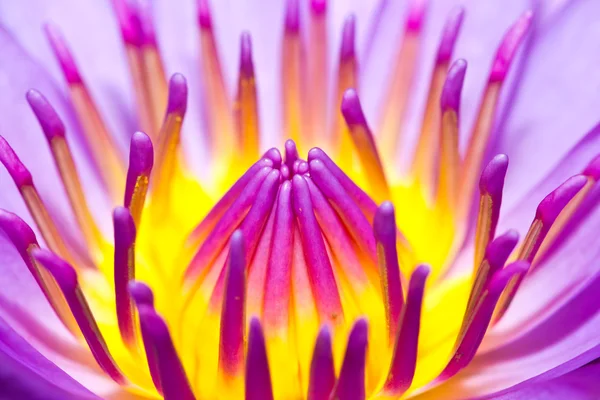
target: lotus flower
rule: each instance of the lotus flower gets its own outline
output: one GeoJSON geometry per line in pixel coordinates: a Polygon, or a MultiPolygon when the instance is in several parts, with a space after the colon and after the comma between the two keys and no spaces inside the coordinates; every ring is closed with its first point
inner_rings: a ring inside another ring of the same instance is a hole
{"type": "Polygon", "coordinates": [[[335,1],[185,1],[91,2],[29,0],[0,3],[2,63],[0,162],[4,165],[0,225],[3,231],[0,306],[0,398],[13,399],[165,398],[170,399],[334,399],[596,398],[599,393],[600,316],[598,299],[596,182],[600,176],[596,119],[600,78],[593,54],[597,52],[596,6],[590,2],[491,1],[454,8],[453,1],[360,1],[355,6],[335,1]]]}

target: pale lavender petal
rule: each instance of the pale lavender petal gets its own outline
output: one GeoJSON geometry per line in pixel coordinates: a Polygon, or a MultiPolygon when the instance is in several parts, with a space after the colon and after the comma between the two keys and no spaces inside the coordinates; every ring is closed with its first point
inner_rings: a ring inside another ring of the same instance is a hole
{"type": "MultiPolygon", "coordinates": [[[[107,202],[106,194],[101,188],[95,168],[91,164],[87,153],[83,145],[81,133],[72,109],[65,96],[43,67],[33,60],[15,40],[11,34],[0,28],[0,46],[3,52],[4,61],[0,64],[1,88],[3,94],[0,98],[0,132],[10,144],[32,174],[35,185],[52,213],[61,223],[57,224],[70,239],[75,240],[80,236],[66,196],[52,158],[43,132],[33,112],[25,99],[25,93],[32,88],[39,90],[51,103],[65,123],[67,139],[73,149],[75,160],[90,206],[103,230],[110,231],[110,209],[107,202]]],[[[0,168],[0,207],[4,208],[25,217],[27,222],[31,221],[18,192],[4,168],[0,168]]]]}
{"type": "Polygon", "coordinates": [[[109,129],[117,138],[122,150],[126,148],[129,136],[138,128],[136,123],[134,101],[130,76],[120,32],[115,18],[111,1],[88,1],[84,2],[65,0],[26,0],[17,2],[8,1],[0,2],[0,24],[5,26],[34,58],[50,71],[52,76],[64,91],[65,86],[63,75],[46,39],[43,34],[42,27],[45,22],[53,22],[60,28],[71,48],[80,71],[94,98],[98,103],[109,129]]]}

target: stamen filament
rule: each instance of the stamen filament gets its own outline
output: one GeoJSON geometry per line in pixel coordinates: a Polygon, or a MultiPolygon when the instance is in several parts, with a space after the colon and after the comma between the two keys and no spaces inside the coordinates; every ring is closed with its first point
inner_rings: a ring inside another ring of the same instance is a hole
{"type": "Polygon", "coordinates": [[[414,76],[423,20],[426,9],[426,0],[412,0],[405,28],[405,32],[392,74],[388,91],[385,98],[381,122],[379,126],[380,138],[380,147],[383,151],[383,159],[393,163],[401,134],[400,133],[412,81],[414,76]]]}
{"type": "Polygon", "coordinates": [[[87,301],[78,282],[77,275],[73,267],[49,251],[41,249],[36,249],[32,251],[33,257],[52,275],[60,288],[67,303],[80,329],[82,334],[99,366],[116,382],[121,385],[127,385],[127,380],[122,373],[111,355],[104,338],[91,311],[87,301]]]}
{"type": "Polygon", "coordinates": [[[154,161],[154,149],[150,137],[142,132],[136,132],[132,135],[130,144],[129,165],[127,175],[124,199],[124,206],[128,208],[134,220],[136,227],[139,227],[146,196],[148,190],[150,177],[154,161]]]}
{"type": "Polygon", "coordinates": [[[235,106],[237,114],[237,118],[238,140],[240,144],[242,154],[248,163],[256,159],[259,153],[259,141],[260,133],[259,128],[258,107],[254,69],[252,57],[252,49],[251,38],[248,33],[243,33],[241,39],[240,62],[240,69],[239,73],[237,98],[235,106]]]}
{"type": "Polygon", "coordinates": [[[437,57],[430,84],[428,98],[421,127],[421,131],[417,145],[413,162],[413,174],[422,186],[425,195],[429,197],[433,195],[434,183],[434,172],[436,152],[431,150],[439,148],[438,140],[442,119],[442,111],[439,106],[439,100],[442,95],[447,77],[449,73],[448,66],[464,15],[464,9],[460,7],[452,11],[446,22],[439,47],[437,57]]]}
{"type": "Polygon", "coordinates": [[[204,87],[203,95],[210,132],[210,137],[212,141],[213,150],[212,154],[219,155],[219,158],[224,158],[224,162],[228,162],[236,142],[234,123],[231,111],[231,106],[227,88],[225,84],[212,23],[212,19],[208,0],[198,0],[198,18],[200,30],[201,56],[201,64],[204,87]]]}
{"type": "Polygon", "coordinates": [[[74,259],[73,255],[66,245],[58,229],[47,208],[40,197],[38,192],[34,185],[31,174],[23,164],[10,146],[3,137],[0,136],[0,160],[10,175],[18,189],[36,225],[40,232],[45,243],[50,250],[72,262],[74,259]]]}
{"type": "MultiPolygon", "coordinates": [[[[535,218],[530,227],[517,256],[516,259],[526,261],[530,264],[534,259],[547,234],[560,213],[577,194],[587,184],[587,178],[582,175],[577,175],[570,178],[543,199],[537,209],[535,218]]],[[[528,270],[523,273],[520,273],[511,278],[500,300],[495,321],[500,320],[507,310],[528,270]]]]}
{"type": "Polygon", "coordinates": [[[273,400],[272,386],[264,335],[260,322],[257,318],[251,318],[249,326],[248,343],[247,358],[245,372],[245,400],[273,400]]]}
{"type": "Polygon", "coordinates": [[[176,73],[171,78],[169,84],[169,97],[167,109],[162,127],[158,137],[158,144],[156,150],[154,173],[151,179],[150,186],[153,196],[152,215],[156,222],[165,217],[165,213],[169,210],[169,205],[171,198],[171,191],[172,179],[175,174],[178,167],[178,155],[182,123],[187,109],[187,83],[183,75],[176,73]]]}
{"type": "Polygon", "coordinates": [[[403,293],[400,274],[400,270],[396,248],[396,221],[394,209],[391,202],[386,201],[378,208],[373,225],[374,234],[377,241],[377,252],[378,256],[379,272],[386,311],[386,320],[388,331],[388,338],[390,346],[394,343],[400,323],[401,314],[404,304],[403,293]]]}
{"type": "Polygon", "coordinates": [[[246,268],[243,233],[239,230],[233,233],[230,243],[227,272],[221,313],[218,376],[218,384],[221,396],[233,398],[242,398],[244,392],[242,379],[245,359],[244,354],[245,328],[246,321],[245,317],[246,303],[245,299],[246,289],[246,268]]]}
{"type": "Polygon", "coordinates": [[[342,101],[341,110],[349,129],[354,146],[366,175],[369,176],[369,180],[372,190],[371,192],[376,202],[380,202],[390,198],[390,193],[388,184],[386,179],[383,165],[377,149],[373,135],[368,126],[357,94],[354,89],[348,89],[344,94],[342,101]]]}
{"type": "MultiPolygon", "coordinates": [[[[339,60],[337,83],[336,100],[335,104],[341,104],[345,91],[349,88],[354,88],[358,87],[358,69],[357,60],[355,52],[355,43],[356,19],[354,15],[349,15],[344,22],[339,60]]],[[[341,113],[334,107],[332,120],[334,124],[332,131],[332,136],[333,140],[337,140],[338,152],[338,157],[339,163],[343,168],[348,169],[352,167],[355,152],[350,133],[341,113]]]]}
{"type": "Polygon", "coordinates": [[[365,380],[366,355],[368,343],[368,327],[366,319],[360,319],[354,323],[349,335],[346,351],[338,379],[335,386],[332,398],[339,399],[363,399],[366,397],[365,380]]]}
{"type": "Polygon", "coordinates": [[[475,188],[476,181],[492,130],[501,88],[517,50],[529,29],[532,13],[526,11],[514,25],[510,27],[498,49],[490,74],[488,84],[485,90],[473,131],[470,138],[465,158],[461,170],[460,199],[459,203],[460,207],[458,215],[460,219],[465,219],[469,211],[468,207],[475,188]]]}
{"type": "Polygon", "coordinates": [[[114,279],[116,311],[119,330],[124,343],[132,351],[137,351],[134,305],[128,289],[129,282],[135,280],[135,248],[136,230],[134,221],[128,209],[123,207],[116,207],[113,213],[114,235],[114,279]]]}
{"type": "Polygon", "coordinates": [[[32,251],[39,248],[34,232],[25,222],[16,215],[4,210],[0,209],[0,227],[5,233],[13,244],[48,301],[58,317],[67,329],[72,333],[77,335],[79,331],[77,324],[68,308],[68,307],[56,282],[48,272],[44,268],[40,268],[33,256],[32,251]]]}
{"type": "Polygon", "coordinates": [[[26,96],[28,101],[40,124],[47,139],[72,209],[92,257],[96,261],[101,255],[103,239],[101,234],[89,209],[72,154],[65,137],[65,127],[53,108],[42,94],[34,90],[29,90],[26,96]]]}
{"type": "Polygon", "coordinates": [[[302,89],[303,79],[301,79],[301,47],[299,5],[297,0],[287,0],[285,23],[282,54],[283,120],[283,132],[291,139],[302,149],[308,137],[308,132],[300,131],[302,125],[302,89]]]}
{"type": "Polygon", "coordinates": [[[114,198],[120,197],[125,173],[125,166],[118,149],[107,129],[105,124],[95,104],[77,69],[75,62],[65,41],[57,27],[48,24],[43,28],[56,57],[59,61],[68,84],[73,105],[83,129],[84,134],[100,174],[106,187],[114,198]]]}
{"type": "Polygon", "coordinates": [[[307,90],[307,96],[305,97],[308,122],[307,128],[303,132],[303,136],[309,146],[314,145],[317,137],[322,137],[326,131],[327,109],[327,104],[328,74],[323,72],[328,71],[328,50],[327,19],[327,0],[310,0],[310,12],[308,28],[307,54],[310,55],[306,58],[307,68],[307,81],[311,85],[307,90]]]}
{"type": "Polygon", "coordinates": [[[480,194],[480,201],[479,212],[475,237],[475,253],[474,266],[479,265],[483,259],[484,252],[489,242],[494,238],[500,212],[504,182],[508,166],[508,156],[501,154],[494,157],[482,172],[479,184],[480,194]]]}
{"type": "Polygon", "coordinates": [[[400,396],[408,390],[412,383],[416,369],[417,355],[417,347],[420,328],[421,311],[426,280],[430,272],[430,267],[421,265],[413,271],[408,287],[406,299],[406,303],[403,308],[391,364],[387,379],[382,390],[385,395],[390,396],[400,396]]]}

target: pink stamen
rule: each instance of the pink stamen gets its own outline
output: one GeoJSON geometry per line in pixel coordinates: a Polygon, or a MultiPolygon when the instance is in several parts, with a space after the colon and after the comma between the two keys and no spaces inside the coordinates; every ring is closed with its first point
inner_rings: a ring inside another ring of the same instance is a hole
{"type": "Polygon", "coordinates": [[[135,248],[136,230],[134,220],[128,209],[123,207],[117,207],[113,212],[114,236],[114,279],[116,310],[118,324],[120,333],[124,343],[130,350],[134,350],[136,346],[136,342],[134,312],[134,305],[128,289],[129,282],[135,279],[135,248]]]}
{"type": "Polygon", "coordinates": [[[154,161],[154,150],[150,137],[144,133],[138,131],[132,135],[130,143],[129,166],[127,174],[126,185],[123,205],[129,209],[137,227],[139,226],[147,192],[151,173],[154,161]]]}
{"type": "Polygon", "coordinates": [[[348,89],[344,94],[342,99],[341,110],[349,129],[350,135],[354,144],[355,149],[361,162],[362,167],[370,178],[369,181],[371,186],[375,201],[383,201],[390,198],[389,186],[387,182],[383,165],[377,149],[373,135],[368,125],[365,117],[357,94],[354,89],[348,89]]]}
{"type": "Polygon", "coordinates": [[[499,217],[502,198],[502,193],[506,174],[508,166],[508,156],[501,154],[494,157],[489,163],[483,171],[479,182],[480,196],[480,202],[479,213],[475,238],[476,246],[474,264],[477,267],[483,258],[483,253],[488,244],[494,237],[499,217]]]}
{"type": "Polygon", "coordinates": [[[125,385],[127,380],[119,369],[108,349],[106,342],[101,333],[78,282],[77,274],[71,266],[48,250],[36,249],[32,251],[33,257],[48,271],[51,273],[60,288],[67,303],[80,329],[82,334],[99,366],[116,382],[121,385],[125,385]]]}
{"type": "Polygon", "coordinates": [[[416,367],[417,355],[417,347],[420,328],[421,311],[426,279],[430,272],[429,266],[421,265],[413,271],[409,284],[406,300],[399,327],[391,365],[386,382],[382,391],[385,395],[392,396],[399,396],[406,392],[412,383],[416,367]]]}
{"type": "Polygon", "coordinates": [[[393,343],[396,337],[400,322],[401,314],[404,304],[403,292],[401,282],[400,269],[396,247],[396,219],[393,204],[387,200],[379,207],[375,217],[373,225],[374,235],[377,241],[377,249],[379,268],[379,272],[386,311],[386,319],[389,343],[393,343]]]}
{"type": "Polygon", "coordinates": [[[334,276],[332,268],[314,212],[307,183],[303,177],[296,175],[292,179],[292,199],[294,212],[299,229],[306,262],[307,270],[321,323],[331,323],[333,327],[343,325],[344,315],[338,289],[334,276]]]}
{"type": "Polygon", "coordinates": [[[229,251],[228,264],[221,315],[219,351],[219,375],[223,382],[228,388],[223,390],[230,394],[235,394],[239,388],[232,381],[241,373],[244,367],[244,351],[246,296],[246,267],[244,249],[244,239],[242,231],[237,230],[231,237],[229,251]]]}
{"type": "Polygon", "coordinates": [[[333,355],[332,348],[331,335],[327,327],[323,327],[319,332],[316,341],[311,362],[308,395],[308,400],[329,400],[336,381],[333,355]]]}
{"type": "Polygon", "coordinates": [[[365,381],[366,356],[368,343],[368,327],[366,319],[360,319],[354,323],[349,335],[346,351],[338,379],[335,386],[334,391],[333,398],[340,399],[362,399],[366,398],[365,381]]]}
{"type": "Polygon", "coordinates": [[[245,378],[245,400],[273,400],[272,388],[264,336],[260,321],[256,318],[252,318],[249,326],[248,345],[245,378]]]}

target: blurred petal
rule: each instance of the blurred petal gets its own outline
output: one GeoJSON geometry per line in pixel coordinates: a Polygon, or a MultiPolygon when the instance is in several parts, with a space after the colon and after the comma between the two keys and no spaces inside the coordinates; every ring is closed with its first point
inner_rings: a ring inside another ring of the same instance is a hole
{"type": "MultiPolygon", "coordinates": [[[[56,109],[63,120],[67,130],[67,139],[72,147],[79,174],[87,195],[87,199],[100,225],[106,232],[110,225],[110,211],[106,200],[106,193],[102,190],[94,168],[90,163],[88,154],[83,146],[81,133],[72,109],[65,97],[45,69],[33,60],[8,32],[0,27],[0,47],[3,51],[3,60],[0,64],[0,87],[3,94],[0,98],[0,132],[10,144],[32,174],[34,183],[55,218],[61,222],[59,226],[71,240],[80,240],[78,231],[63,188],[52,158],[44,135],[34,115],[25,99],[25,94],[28,89],[35,88],[44,94],[56,109]]],[[[32,227],[30,218],[17,189],[4,168],[0,168],[0,206],[22,216],[32,227]]]]}
{"type": "Polygon", "coordinates": [[[120,32],[114,15],[111,1],[90,1],[82,2],[67,0],[25,0],[17,2],[5,1],[0,3],[0,23],[13,33],[21,45],[42,65],[49,70],[53,78],[60,83],[61,92],[65,86],[63,75],[46,39],[43,34],[42,27],[44,23],[51,21],[60,27],[74,54],[75,60],[86,83],[89,87],[110,130],[123,148],[128,144],[128,139],[136,128],[135,108],[128,66],[126,60],[120,32]]]}

